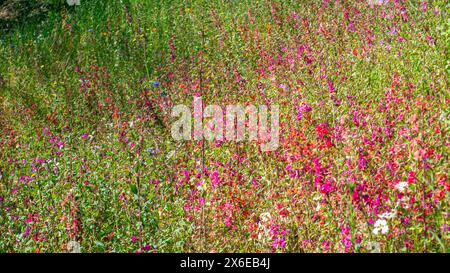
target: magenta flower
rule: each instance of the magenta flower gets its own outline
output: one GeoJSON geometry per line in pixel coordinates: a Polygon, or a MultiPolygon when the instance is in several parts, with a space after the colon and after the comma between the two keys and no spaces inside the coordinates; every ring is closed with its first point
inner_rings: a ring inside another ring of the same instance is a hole
{"type": "Polygon", "coordinates": [[[304,113],[311,111],[312,111],[312,109],[309,104],[305,102],[306,103],[302,103],[299,107],[297,107],[298,112],[297,113],[297,119],[300,120],[302,119],[304,113]]]}
{"type": "Polygon", "coordinates": [[[152,250],[151,249],[151,248],[150,244],[146,244],[143,248],[143,250],[148,251],[152,250]]]}
{"type": "Polygon", "coordinates": [[[30,229],[31,231],[30,227],[27,227],[26,231],[24,232],[23,237],[28,237],[30,233],[30,229]]]}
{"type": "Polygon", "coordinates": [[[281,238],[277,238],[274,242],[273,245],[273,249],[274,251],[278,249],[284,249],[286,246],[286,239],[283,237],[279,237],[281,238]]]}
{"type": "Polygon", "coordinates": [[[333,82],[330,80],[328,80],[327,83],[328,85],[328,89],[330,93],[335,93],[336,90],[335,89],[333,82]]]}

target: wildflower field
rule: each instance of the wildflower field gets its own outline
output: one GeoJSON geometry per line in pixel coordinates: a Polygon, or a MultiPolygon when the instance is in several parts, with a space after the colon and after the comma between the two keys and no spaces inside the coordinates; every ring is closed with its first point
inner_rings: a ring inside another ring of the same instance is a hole
{"type": "Polygon", "coordinates": [[[0,4],[0,252],[65,252],[78,243],[82,252],[450,252],[450,247],[450,93],[448,76],[450,72],[450,3],[446,0],[383,0],[379,1],[307,0],[146,0],[80,1],[80,5],[69,6],[65,1],[42,1],[41,16],[18,20],[2,19],[8,11],[0,4]],[[263,151],[258,141],[174,140],[171,128],[177,118],[172,115],[173,106],[185,105],[192,109],[194,99],[201,97],[204,105],[256,105],[279,106],[279,139],[276,149],[263,151]]]}

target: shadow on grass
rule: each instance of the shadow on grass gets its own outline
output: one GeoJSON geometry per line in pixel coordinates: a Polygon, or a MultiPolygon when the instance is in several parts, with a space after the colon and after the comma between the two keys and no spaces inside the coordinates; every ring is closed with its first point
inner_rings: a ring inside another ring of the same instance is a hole
{"type": "Polygon", "coordinates": [[[28,23],[39,22],[45,18],[49,11],[56,11],[60,9],[63,5],[63,1],[39,0],[0,0],[0,30],[6,31],[11,29],[20,24],[24,23],[28,23]]]}

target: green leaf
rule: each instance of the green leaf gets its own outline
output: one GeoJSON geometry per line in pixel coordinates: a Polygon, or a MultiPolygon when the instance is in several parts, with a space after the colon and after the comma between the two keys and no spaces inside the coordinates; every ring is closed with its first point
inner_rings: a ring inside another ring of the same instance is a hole
{"type": "Polygon", "coordinates": [[[137,194],[138,192],[137,187],[134,185],[130,185],[130,188],[133,194],[137,194]]]}

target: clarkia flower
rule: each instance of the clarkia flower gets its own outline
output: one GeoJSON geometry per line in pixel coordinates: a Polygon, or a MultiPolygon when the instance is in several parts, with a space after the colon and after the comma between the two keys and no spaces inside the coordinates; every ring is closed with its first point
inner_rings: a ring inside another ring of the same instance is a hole
{"type": "Polygon", "coordinates": [[[29,236],[30,232],[30,228],[28,227],[25,232],[24,231],[23,237],[25,237],[29,236]]]}
{"type": "Polygon", "coordinates": [[[311,111],[312,111],[312,109],[308,103],[303,103],[296,109],[298,110],[297,115],[297,119],[300,120],[302,119],[304,113],[311,111]]]}
{"type": "Polygon", "coordinates": [[[327,81],[328,87],[328,89],[330,93],[335,93],[335,88],[333,82],[330,80],[327,81]]]}
{"type": "Polygon", "coordinates": [[[151,249],[151,248],[150,244],[146,244],[143,248],[144,251],[150,251],[151,249]]]}

